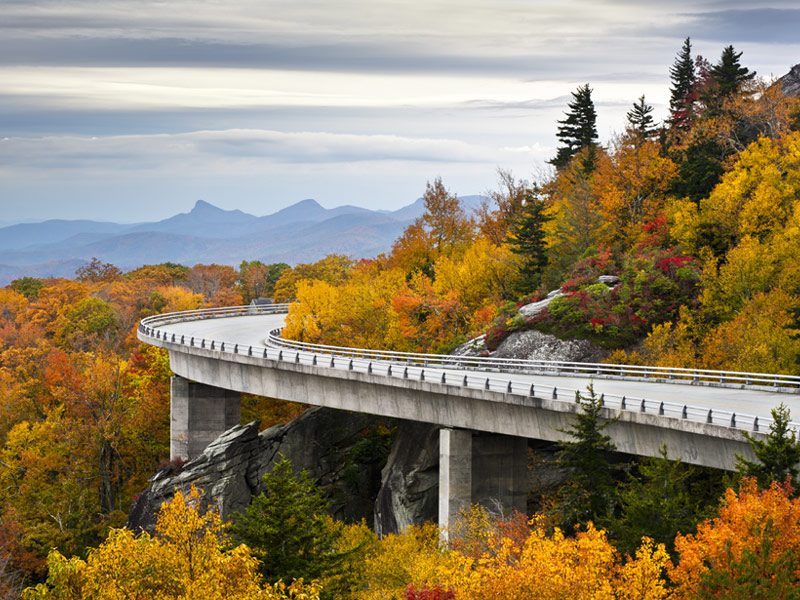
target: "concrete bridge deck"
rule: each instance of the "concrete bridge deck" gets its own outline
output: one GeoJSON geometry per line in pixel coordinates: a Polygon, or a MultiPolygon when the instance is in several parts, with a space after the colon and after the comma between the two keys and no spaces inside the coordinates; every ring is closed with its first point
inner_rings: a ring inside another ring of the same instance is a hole
{"type": "Polygon", "coordinates": [[[445,524],[462,505],[490,497],[503,500],[507,507],[524,504],[525,454],[528,439],[559,441],[566,437],[560,430],[569,427],[579,409],[574,393],[592,383],[596,393],[604,395],[604,416],[615,421],[606,429],[620,451],[641,456],[656,456],[665,444],[670,456],[688,463],[734,470],[737,454],[754,457],[742,431],[761,438],[768,429],[770,410],[783,401],[795,415],[800,414],[800,396],[791,378],[782,380],[780,387],[715,384],[691,384],[690,380],[650,381],[641,377],[619,378],[513,372],[497,372],[496,364],[464,370],[457,365],[423,365],[396,355],[390,360],[346,356],[336,350],[322,348],[288,349],[280,347],[279,340],[267,340],[269,331],[282,326],[285,314],[249,314],[241,308],[237,317],[202,313],[150,318],[139,327],[140,340],[168,349],[174,377],[172,395],[172,456],[191,457],[239,419],[239,392],[440,425],[440,524],[445,524]]]}

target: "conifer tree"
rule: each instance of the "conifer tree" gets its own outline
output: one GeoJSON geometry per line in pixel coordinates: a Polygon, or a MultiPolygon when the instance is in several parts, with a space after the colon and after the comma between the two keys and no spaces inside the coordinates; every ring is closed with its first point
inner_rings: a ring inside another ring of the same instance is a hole
{"type": "Polygon", "coordinates": [[[520,278],[517,284],[517,291],[522,295],[526,295],[536,290],[541,280],[541,274],[548,261],[547,244],[545,240],[544,224],[551,220],[552,216],[546,213],[546,205],[536,194],[535,190],[528,190],[525,195],[525,199],[519,217],[514,221],[508,242],[512,251],[521,256],[523,262],[519,272],[520,278]]]}
{"type": "Polygon", "coordinates": [[[616,484],[615,475],[619,468],[611,463],[609,454],[616,450],[616,446],[604,430],[613,420],[604,422],[601,413],[603,409],[602,400],[594,391],[593,386],[588,385],[588,397],[576,392],[576,400],[581,407],[569,429],[558,429],[574,439],[560,442],[560,449],[557,455],[559,465],[570,470],[570,480],[560,490],[559,507],[563,529],[569,531],[578,523],[585,525],[590,521],[597,523],[603,520],[612,513],[616,504],[616,484]]]}
{"type": "Polygon", "coordinates": [[[670,69],[670,76],[672,83],[670,101],[670,124],[679,129],[685,129],[689,127],[694,117],[694,96],[696,79],[695,64],[691,54],[691,40],[687,37],[675,61],[670,69]]]}
{"type": "Polygon", "coordinates": [[[800,463],[800,444],[795,431],[789,428],[791,417],[790,409],[782,402],[778,407],[771,411],[773,422],[770,427],[766,440],[757,440],[745,432],[744,434],[750,443],[756,457],[756,462],[749,461],[737,454],[737,470],[743,477],[756,477],[759,487],[766,488],[773,482],[783,483],[787,476],[791,478],[792,485],[797,488],[798,463],[800,463]]]}
{"type": "Polygon", "coordinates": [[[564,168],[577,153],[583,149],[589,150],[584,161],[584,166],[589,173],[593,168],[594,150],[598,136],[596,125],[596,111],[591,96],[592,90],[587,83],[572,93],[573,99],[568,105],[569,111],[564,119],[558,121],[559,125],[557,136],[562,145],[557,151],[556,156],[548,162],[560,170],[564,168]]]}
{"type": "Polygon", "coordinates": [[[654,125],[654,120],[652,116],[653,106],[649,105],[645,102],[645,97],[643,94],[633,105],[632,109],[626,114],[628,125],[628,129],[634,132],[641,141],[654,138],[658,135],[658,130],[654,125]]]}
{"type": "Polygon", "coordinates": [[[342,526],[334,523],[327,514],[327,499],[304,470],[294,476],[291,462],[284,458],[274,464],[273,471],[262,476],[267,491],[253,498],[244,515],[238,513],[234,515],[231,531],[235,537],[248,545],[262,562],[260,569],[266,581],[272,583],[281,580],[288,583],[295,579],[302,578],[307,581],[334,574],[341,566],[345,555],[336,551],[336,544],[342,533],[342,526]]]}
{"type": "Polygon", "coordinates": [[[710,74],[715,84],[717,92],[720,96],[725,97],[738,93],[744,83],[751,80],[756,76],[756,72],[751,72],[748,68],[741,65],[740,60],[742,52],[735,52],[733,46],[729,45],[723,51],[719,62],[710,68],[710,74]]]}

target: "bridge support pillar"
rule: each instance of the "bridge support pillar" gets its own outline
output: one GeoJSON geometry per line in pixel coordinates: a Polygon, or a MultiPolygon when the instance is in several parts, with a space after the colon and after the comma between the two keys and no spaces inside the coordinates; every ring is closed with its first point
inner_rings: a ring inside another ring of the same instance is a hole
{"type": "Polygon", "coordinates": [[[482,505],[493,511],[508,514],[513,508],[525,513],[528,487],[527,458],[527,438],[443,428],[440,432],[439,491],[439,525],[446,529],[451,526],[461,510],[473,503],[482,505]]]}
{"type": "Polygon", "coordinates": [[[172,376],[171,381],[170,436],[170,458],[188,460],[199,456],[209,444],[226,430],[240,423],[240,415],[241,393],[190,381],[180,376],[172,376]]]}

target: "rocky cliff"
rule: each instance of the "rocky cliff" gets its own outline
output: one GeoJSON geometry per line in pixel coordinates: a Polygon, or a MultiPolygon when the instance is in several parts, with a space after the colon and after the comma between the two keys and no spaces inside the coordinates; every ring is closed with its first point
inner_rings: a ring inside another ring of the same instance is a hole
{"type": "Polygon", "coordinates": [[[787,95],[796,96],[800,96],[800,64],[799,64],[792,67],[788,73],[779,79],[779,82],[783,90],[787,95]]]}
{"type": "Polygon", "coordinates": [[[187,491],[193,485],[203,490],[206,504],[214,506],[224,518],[247,507],[252,496],[263,492],[262,475],[272,470],[272,465],[283,456],[291,461],[296,470],[305,469],[330,497],[330,513],[337,518],[349,522],[365,519],[372,521],[373,503],[380,487],[382,467],[394,436],[394,423],[381,417],[323,408],[311,408],[290,423],[274,426],[259,434],[257,422],[232,428],[211,443],[202,455],[188,462],[180,469],[170,467],[155,474],[147,490],[138,497],[129,513],[128,528],[152,531],[158,510],[162,503],[171,499],[176,490],[187,491]]]}

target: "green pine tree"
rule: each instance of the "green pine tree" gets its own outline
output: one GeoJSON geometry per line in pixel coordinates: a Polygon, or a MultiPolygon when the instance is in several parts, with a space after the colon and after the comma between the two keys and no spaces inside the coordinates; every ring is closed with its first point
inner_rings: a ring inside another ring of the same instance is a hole
{"type": "Polygon", "coordinates": [[[640,544],[642,536],[648,536],[658,543],[663,543],[670,554],[674,556],[674,540],[678,531],[685,534],[694,530],[698,522],[707,516],[705,512],[706,506],[714,503],[721,490],[712,485],[712,492],[706,493],[693,487],[693,480],[697,478],[706,481],[714,477],[695,467],[683,464],[680,458],[674,461],[667,459],[667,449],[665,444],[660,450],[660,457],[646,458],[638,465],[637,473],[629,472],[628,481],[621,486],[620,496],[620,514],[612,517],[609,529],[612,533],[617,547],[621,552],[633,555],[640,544]]]}
{"type": "Polygon", "coordinates": [[[511,251],[522,256],[522,265],[519,272],[519,279],[516,285],[516,291],[523,296],[531,293],[537,289],[541,281],[542,272],[548,261],[547,244],[545,240],[544,224],[551,220],[552,216],[546,213],[546,204],[539,198],[534,190],[528,190],[525,195],[525,199],[518,216],[513,223],[508,241],[511,251]]]}
{"type": "Polygon", "coordinates": [[[766,489],[773,481],[782,482],[789,476],[793,486],[797,488],[798,463],[800,463],[800,442],[795,431],[790,428],[791,414],[790,409],[782,402],[778,407],[771,411],[773,421],[765,440],[757,440],[748,433],[744,433],[754,452],[757,461],[749,461],[737,454],[737,470],[742,476],[755,477],[760,487],[766,489]]]}
{"type": "Polygon", "coordinates": [[[689,127],[694,117],[694,111],[696,75],[695,64],[691,54],[691,40],[687,37],[675,61],[670,69],[670,76],[672,83],[670,91],[670,124],[679,129],[685,129],[689,127]]]}
{"type": "Polygon", "coordinates": [[[654,120],[652,115],[653,107],[645,102],[645,97],[643,94],[633,105],[632,109],[626,114],[628,125],[628,130],[633,131],[640,141],[655,138],[658,134],[658,128],[655,127],[654,120]]]}
{"type": "Polygon", "coordinates": [[[304,470],[294,476],[291,462],[284,458],[274,464],[273,471],[262,476],[266,491],[253,498],[244,515],[238,513],[233,515],[231,531],[235,538],[248,545],[262,562],[260,569],[266,581],[273,583],[281,579],[288,583],[295,579],[302,578],[307,581],[325,576],[332,576],[341,568],[346,555],[337,551],[337,543],[341,536],[343,527],[327,515],[327,499],[304,470]]]}
{"type": "Polygon", "coordinates": [[[561,514],[562,529],[570,531],[578,524],[585,525],[590,521],[600,525],[613,513],[617,503],[616,486],[616,476],[621,468],[611,463],[611,453],[616,450],[616,446],[604,430],[612,421],[604,420],[601,414],[603,410],[602,400],[589,384],[587,397],[576,391],[576,400],[581,406],[570,428],[557,430],[568,435],[573,439],[561,442],[557,457],[559,465],[569,470],[571,479],[560,489],[558,510],[561,514]]]}
{"type": "Polygon", "coordinates": [[[729,44],[723,51],[719,62],[710,68],[710,74],[716,88],[718,94],[725,97],[738,93],[744,83],[751,80],[756,76],[756,72],[752,72],[746,67],[742,66],[740,60],[742,52],[735,52],[733,46],[729,44]]]}
{"type": "Polygon", "coordinates": [[[596,125],[596,111],[591,96],[592,90],[587,83],[572,93],[573,100],[568,103],[569,112],[565,113],[567,118],[558,121],[559,125],[557,136],[562,145],[558,148],[556,156],[548,162],[558,169],[563,169],[578,152],[585,148],[589,150],[587,156],[584,160],[584,166],[590,173],[593,169],[594,150],[598,136],[596,125]]]}

